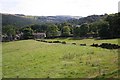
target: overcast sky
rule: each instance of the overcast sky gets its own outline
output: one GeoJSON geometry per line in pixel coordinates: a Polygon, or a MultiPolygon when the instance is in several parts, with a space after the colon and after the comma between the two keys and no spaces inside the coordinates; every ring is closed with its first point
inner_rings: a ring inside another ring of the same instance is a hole
{"type": "Polygon", "coordinates": [[[94,14],[100,14],[109,13],[107,14],[113,13],[117,13],[118,11],[118,1],[120,1],[120,0],[0,0],[0,13],[4,13],[19,14],[31,15],[46,16],[63,15],[81,16],[86,16],[94,14]]]}

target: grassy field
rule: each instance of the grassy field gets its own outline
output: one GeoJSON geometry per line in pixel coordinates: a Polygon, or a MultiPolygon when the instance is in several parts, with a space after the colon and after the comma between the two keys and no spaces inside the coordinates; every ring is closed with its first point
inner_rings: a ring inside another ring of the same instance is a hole
{"type": "MultiPolygon", "coordinates": [[[[95,43],[96,44],[107,43],[118,44],[118,41],[120,41],[120,39],[105,39],[101,40],[91,39],[83,39],[79,40],[79,39],[65,38],[57,38],[53,39],[48,39],[48,41],[57,41],[55,40],[62,41],[66,41],[68,43],[75,43],[79,45],[80,44],[86,44],[90,46],[91,44],[95,43]]],[[[119,43],[119,45],[120,45],[120,44],[119,43]]]]}
{"type": "MultiPolygon", "coordinates": [[[[2,53],[3,62],[2,67],[3,77],[8,78],[17,78],[15,77],[24,78],[94,78],[94,77],[103,75],[110,78],[109,74],[111,73],[115,73],[118,69],[118,52],[117,50],[113,50],[98,48],[92,47],[88,45],[90,45],[93,43],[99,43],[106,42],[111,43],[118,44],[118,40],[117,39],[107,40],[102,40],[86,39],[82,40],[62,39],[49,39],[49,41],[54,40],[66,41],[68,44],[64,44],[56,43],[58,44],[52,43],[46,43],[33,40],[25,40],[9,42],[3,43],[3,55],[2,53]],[[80,43],[86,43],[87,45],[88,46],[79,46],[80,43]],[[78,44],[76,45],[69,44],[74,42],[78,44]]],[[[116,74],[110,77],[112,77],[117,77],[117,74],[116,74]]]]}

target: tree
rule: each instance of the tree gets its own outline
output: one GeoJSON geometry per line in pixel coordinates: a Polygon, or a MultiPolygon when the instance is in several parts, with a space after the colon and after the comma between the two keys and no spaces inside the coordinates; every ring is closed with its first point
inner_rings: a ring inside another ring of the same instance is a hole
{"type": "Polygon", "coordinates": [[[29,27],[25,27],[27,28],[23,28],[22,33],[23,31],[23,38],[26,39],[30,39],[34,36],[32,36],[33,30],[29,27]]]}
{"type": "Polygon", "coordinates": [[[70,34],[70,30],[69,26],[64,26],[62,30],[62,36],[69,36],[70,34]]]}
{"type": "Polygon", "coordinates": [[[73,33],[74,37],[79,37],[79,32],[80,34],[79,29],[81,28],[77,27],[74,27],[73,29],[73,33]]]}
{"type": "Polygon", "coordinates": [[[104,38],[110,38],[110,34],[109,23],[105,21],[101,21],[98,26],[98,33],[99,37],[104,38]]]}
{"type": "Polygon", "coordinates": [[[101,19],[101,20],[91,23],[89,27],[89,31],[91,34],[95,34],[100,37],[103,38],[110,38],[110,30],[109,23],[106,21],[101,19]]]}
{"type": "Polygon", "coordinates": [[[34,24],[30,26],[31,28],[31,30],[32,28],[34,32],[46,32],[47,30],[48,25],[46,24],[37,25],[39,24],[34,24]]]}
{"type": "Polygon", "coordinates": [[[15,26],[11,25],[6,25],[8,26],[3,26],[2,30],[3,34],[11,35],[15,35],[16,34],[16,30],[15,26]]]}
{"type": "Polygon", "coordinates": [[[9,41],[13,40],[16,34],[16,27],[12,25],[6,25],[8,26],[4,26],[3,25],[2,30],[3,35],[7,35],[9,37],[7,38],[9,41]]]}
{"type": "Polygon", "coordinates": [[[54,24],[49,24],[47,28],[47,37],[51,37],[58,36],[58,27],[54,24]]]}
{"type": "Polygon", "coordinates": [[[117,14],[112,14],[107,17],[106,20],[107,22],[108,20],[110,32],[111,38],[116,38],[120,37],[120,17],[119,13],[115,13],[117,14]]]}
{"type": "Polygon", "coordinates": [[[98,31],[97,26],[98,22],[97,21],[90,24],[89,25],[89,33],[94,34],[98,34],[98,31]]]}
{"type": "Polygon", "coordinates": [[[88,24],[84,23],[86,24],[82,24],[79,29],[79,35],[80,37],[84,37],[88,32],[88,24]]]}

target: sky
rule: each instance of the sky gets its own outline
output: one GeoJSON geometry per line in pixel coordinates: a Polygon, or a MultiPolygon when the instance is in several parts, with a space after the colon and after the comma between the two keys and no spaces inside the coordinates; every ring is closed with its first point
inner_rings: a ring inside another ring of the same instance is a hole
{"type": "Polygon", "coordinates": [[[99,15],[107,13],[107,14],[116,13],[118,12],[118,3],[120,0],[0,0],[0,13],[18,14],[32,15],[37,16],[47,16],[64,15],[78,16],[82,16],[84,17],[90,15],[97,14],[99,15]]]}

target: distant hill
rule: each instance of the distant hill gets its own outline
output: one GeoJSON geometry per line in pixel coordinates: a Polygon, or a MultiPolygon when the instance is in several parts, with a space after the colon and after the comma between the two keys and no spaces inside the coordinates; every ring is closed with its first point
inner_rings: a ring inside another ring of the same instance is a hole
{"type": "MultiPolygon", "coordinates": [[[[82,17],[80,16],[72,16],[62,15],[59,15],[55,16],[22,16],[24,17],[34,19],[41,23],[60,23],[73,19],[78,19],[82,17]]],[[[21,16],[20,14],[19,16],[21,16]]]]}
{"type": "Polygon", "coordinates": [[[12,24],[10,25],[15,25],[19,27],[23,27],[27,25],[34,24],[49,23],[57,23],[68,22],[73,24],[77,24],[88,23],[93,22],[102,18],[106,16],[104,15],[93,15],[85,17],[77,16],[68,16],[64,15],[52,16],[30,16],[22,14],[2,14],[2,23],[3,27],[5,25],[12,24]]]}
{"type": "Polygon", "coordinates": [[[75,24],[79,24],[80,25],[84,23],[91,23],[101,19],[103,19],[108,15],[106,14],[104,15],[92,15],[85,17],[84,17],[77,19],[71,19],[67,21],[70,23],[75,24]]]}
{"type": "Polygon", "coordinates": [[[18,15],[6,14],[2,14],[2,23],[3,27],[5,25],[15,25],[19,27],[23,27],[30,24],[38,23],[36,20],[28,18],[26,18],[23,16],[18,15]]]}
{"type": "Polygon", "coordinates": [[[78,19],[81,17],[77,16],[30,16],[22,14],[2,14],[2,21],[3,27],[5,25],[12,24],[10,25],[15,25],[21,27],[23,27],[30,24],[34,24],[47,23],[61,23],[67,21],[71,19],[78,19]]]}
{"type": "Polygon", "coordinates": [[[59,23],[67,21],[71,19],[78,19],[78,17],[72,16],[37,16],[36,19],[41,22],[48,22],[59,23]]]}

